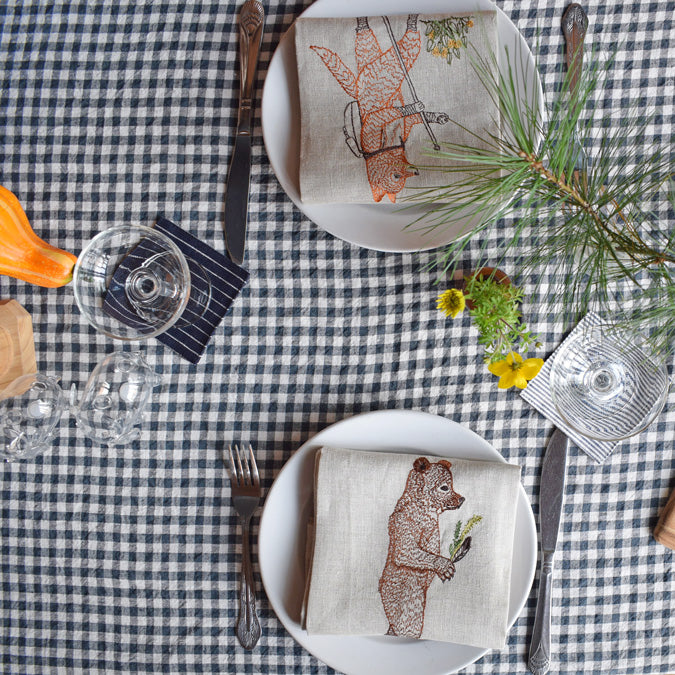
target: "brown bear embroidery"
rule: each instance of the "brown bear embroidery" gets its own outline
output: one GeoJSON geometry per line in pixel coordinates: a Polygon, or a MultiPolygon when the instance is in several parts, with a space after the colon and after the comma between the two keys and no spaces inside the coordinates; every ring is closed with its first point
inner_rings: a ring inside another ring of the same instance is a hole
{"type": "Polygon", "coordinates": [[[454,561],[440,554],[440,540],[439,515],[445,511],[459,508],[465,499],[453,490],[453,478],[450,461],[443,460],[433,463],[423,457],[414,460],[413,468],[409,473],[404,491],[389,519],[389,543],[387,559],[379,583],[379,590],[389,626],[387,634],[420,638],[423,628],[427,591],[435,575],[444,581],[452,578],[455,572],[454,561]]]}

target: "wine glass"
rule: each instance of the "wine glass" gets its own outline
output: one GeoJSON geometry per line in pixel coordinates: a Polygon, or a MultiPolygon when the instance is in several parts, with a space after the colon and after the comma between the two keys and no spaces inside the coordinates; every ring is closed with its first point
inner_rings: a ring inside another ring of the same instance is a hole
{"type": "Polygon", "coordinates": [[[204,313],[210,300],[211,286],[207,275],[197,262],[185,256],[174,242],[159,230],[143,226],[120,225],[101,232],[92,239],[79,256],[73,272],[73,286],[76,302],[83,315],[96,329],[113,338],[123,340],[145,339],[158,336],[176,323],[191,323],[204,313]]]}
{"type": "Polygon", "coordinates": [[[637,333],[612,324],[597,324],[581,328],[567,339],[555,355],[552,366],[550,380],[552,398],[558,412],[568,425],[584,436],[602,441],[618,441],[634,435],[646,428],[662,410],[666,400],[670,384],[663,357],[652,349],[645,338],[637,333]]]}

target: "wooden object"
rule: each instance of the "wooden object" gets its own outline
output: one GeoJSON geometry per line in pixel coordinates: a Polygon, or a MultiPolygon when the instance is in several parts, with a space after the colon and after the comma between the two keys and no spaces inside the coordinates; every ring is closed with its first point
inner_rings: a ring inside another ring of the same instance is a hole
{"type": "Polygon", "coordinates": [[[30,314],[15,300],[0,301],[0,391],[20,376],[37,372],[32,322],[30,314]]]}
{"type": "Polygon", "coordinates": [[[583,45],[588,25],[588,19],[586,14],[582,7],[577,3],[572,3],[566,10],[563,15],[562,24],[562,30],[565,38],[566,46],[566,53],[565,58],[569,76],[570,93],[576,97],[580,77],[583,65],[583,45]]]}
{"type": "Polygon", "coordinates": [[[658,522],[654,530],[654,538],[663,545],[671,549],[675,550],[675,490],[673,490],[667,503],[661,514],[658,522]]]}

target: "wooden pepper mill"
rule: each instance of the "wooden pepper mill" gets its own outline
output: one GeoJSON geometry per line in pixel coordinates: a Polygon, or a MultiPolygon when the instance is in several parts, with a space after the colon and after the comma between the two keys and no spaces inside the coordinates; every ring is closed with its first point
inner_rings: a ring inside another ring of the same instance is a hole
{"type": "Polygon", "coordinates": [[[0,395],[4,388],[20,376],[37,372],[32,322],[30,314],[15,300],[0,301],[0,395]]]}
{"type": "Polygon", "coordinates": [[[661,514],[658,522],[654,530],[654,538],[663,545],[671,549],[675,550],[675,490],[673,490],[667,503],[661,514]]]}

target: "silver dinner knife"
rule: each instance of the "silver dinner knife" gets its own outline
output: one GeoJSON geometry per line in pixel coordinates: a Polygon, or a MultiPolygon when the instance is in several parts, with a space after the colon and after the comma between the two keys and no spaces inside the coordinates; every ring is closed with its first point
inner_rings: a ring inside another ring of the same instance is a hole
{"type": "Polygon", "coordinates": [[[556,427],[548,443],[542,467],[540,490],[540,520],[541,554],[539,589],[534,625],[529,654],[529,669],[535,675],[543,675],[549,671],[551,644],[550,636],[551,620],[551,598],[554,554],[557,543],[565,490],[568,437],[556,427]]]}
{"type": "Polygon", "coordinates": [[[228,255],[236,264],[242,264],[244,256],[247,220],[251,158],[251,141],[253,94],[255,75],[262,38],[264,19],[264,10],[259,0],[247,0],[240,11],[239,18],[240,82],[240,94],[237,131],[227,179],[224,213],[224,228],[228,255]]]}

